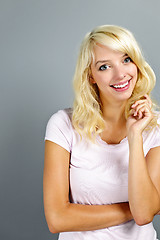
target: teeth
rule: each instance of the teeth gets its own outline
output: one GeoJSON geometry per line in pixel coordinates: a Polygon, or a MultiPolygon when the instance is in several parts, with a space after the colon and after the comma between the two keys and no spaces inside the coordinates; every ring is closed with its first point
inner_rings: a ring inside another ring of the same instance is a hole
{"type": "Polygon", "coordinates": [[[113,85],[114,88],[122,88],[128,85],[128,80],[125,84],[121,85],[113,85]]]}

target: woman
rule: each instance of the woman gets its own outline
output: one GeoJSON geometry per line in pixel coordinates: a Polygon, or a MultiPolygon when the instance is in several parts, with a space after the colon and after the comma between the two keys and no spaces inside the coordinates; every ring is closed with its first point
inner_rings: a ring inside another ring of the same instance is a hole
{"type": "Polygon", "coordinates": [[[157,236],[152,224],[153,218],[160,210],[160,129],[158,124],[160,119],[159,112],[154,109],[155,105],[150,98],[150,93],[155,84],[155,76],[151,68],[144,59],[136,41],[129,31],[121,27],[109,25],[105,25],[96,28],[91,33],[87,34],[82,43],[74,77],[75,99],[73,109],[60,110],[51,117],[46,128],[45,145],[44,184],[44,210],[49,229],[53,233],[60,233],[59,240],[76,240],[80,239],[89,240],[133,239],[140,240],[155,240],[157,236]]]}

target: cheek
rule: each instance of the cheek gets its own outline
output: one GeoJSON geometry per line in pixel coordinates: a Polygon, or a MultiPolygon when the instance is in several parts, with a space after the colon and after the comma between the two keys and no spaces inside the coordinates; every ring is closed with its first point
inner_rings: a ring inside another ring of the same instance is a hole
{"type": "Polygon", "coordinates": [[[107,75],[100,73],[102,74],[97,74],[93,77],[96,77],[94,79],[96,84],[97,82],[98,87],[102,87],[106,86],[106,85],[108,81],[108,76],[105,76],[107,75]]]}
{"type": "Polygon", "coordinates": [[[103,83],[103,78],[101,74],[98,74],[100,73],[96,71],[92,71],[92,82],[94,83],[101,84],[102,81],[103,83]]]}
{"type": "Polygon", "coordinates": [[[95,71],[94,72],[94,68],[93,70],[91,66],[91,81],[93,84],[97,82],[96,79],[97,81],[97,75],[95,71]]]}
{"type": "Polygon", "coordinates": [[[134,88],[137,82],[138,76],[138,70],[136,66],[135,65],[132,72],[133,82],[134,88]]]}
{"type": "Polygon", "coordinates": [[[136,65],[134,63],[132,66],[132,75],[137,77],[138,73],[138,70],[136,65]]]}

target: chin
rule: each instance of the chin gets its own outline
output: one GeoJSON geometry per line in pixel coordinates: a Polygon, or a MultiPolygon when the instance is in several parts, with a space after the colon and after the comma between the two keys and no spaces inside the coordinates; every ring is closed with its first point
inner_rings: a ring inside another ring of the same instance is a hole
{"type": "Polygon", "coordinates": [[[121,101],[127,101],[132,95],[132,93],[127,93],[125,96],[124,94],[118,97],[118,100],[121,101]]]}

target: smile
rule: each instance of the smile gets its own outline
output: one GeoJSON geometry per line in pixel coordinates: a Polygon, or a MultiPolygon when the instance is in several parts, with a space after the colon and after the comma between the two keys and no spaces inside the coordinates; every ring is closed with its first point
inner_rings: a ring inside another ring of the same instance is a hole
{"type": "Polygon", "coordinates": [[[114,89],[114,90],[118,92],[122,92],[128,90],[130,85],[130,81],[131,79],[127,81],[122,84],[109,85],[114,89]]]}
{"type": "Polygon", "coordinates": [[[126,87],[129,83],[130,80],[126,81],[125,83],[116,85],[117,84],[113,85],[109,85],[112,87],[118,89],[118,88],[122,88],[126,87]]]}

